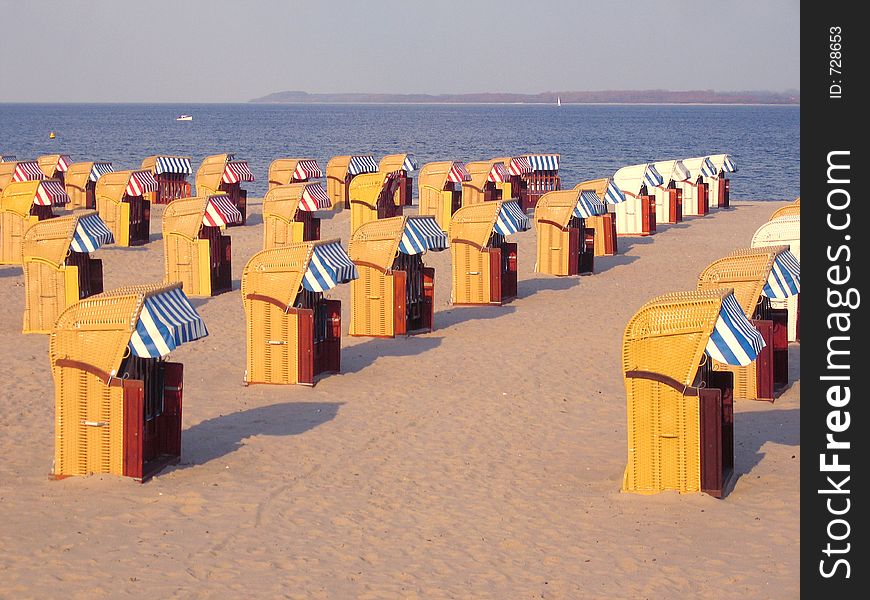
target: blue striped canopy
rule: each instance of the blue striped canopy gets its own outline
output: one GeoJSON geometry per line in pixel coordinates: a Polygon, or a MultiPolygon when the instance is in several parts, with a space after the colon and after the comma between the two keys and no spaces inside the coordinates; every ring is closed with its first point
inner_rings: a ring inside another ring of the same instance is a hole
{"type": "Polygon", "coordinates": [[[92,167],[91,172],[89,176],[89,181],[96,182],[103,175],[114,171],[112,163],[108,162],[95,162],[92,167]]]}
{"type": "Polygon", "coordinates": [[[573,215],[582,219],[602,214],[606,212],[606,208],[595,192],[590,190],[583,190],[578,199],[573,211],[573,215]]]}
{"type": "Polygon", "coordinates": [[[403,253],[409,255],[420,254],[428,250],[439,251],[446,249],[449,245],[448,236],[440,227],[434,217],[430,216],[409,217],[404,228],[398,250],[403,253]]]}
{"type": "Polygon", "coordinates": [[[728,294],[723,300],[719,316],[706,346],[706,353],[717,361],[734,366],[745,366],[750,364],[758,355],[765,343],[760,333],[747,318],[733,294],[728,294]]]}
{"type": "Polygon", "coordinates": [[[83,216],[79,219],[71,242],[70,247],[74,252],[87,253],[95,251],[103,245],[114,243],[114,238],[112,232],[108,229],[103,221],[98,214],[94,213],[83,216]]]}
{"type": "Polygon", "coordinates": [[[777,254],[767,281],[762,290],[762,294],[768,298],[783,299],[796,295],[800,292],[800,264],[796,257],[787,249],[777,254]]]}
{"type": "Polygon", "coordinates": [[[559,168],[559,155],[548,155],[539,154],[535,155],[526,155],[529,161],[533,171],[557,171],[559,168]]]}
{"type": "Polygon", "coordinates": [[[730,173],[738,171],[735,164],[729,155],[725,155],[723,162],[723,170],[730,173]]]}
{"type": "Polygon", "coordinates": [[[406,154],[403,164],[402,169],[406,171],[406,172],[410,172],[415,170],[419,167],[415,158],[412,154],[406,154]]]}
{"type": "Polygon", "coordinates": [[[314,292],[323,292],[333,288],[341,283],[346,283],[359,277],[356,266],[338,241],[324,244],[315,245],[306,271],[301,284],[306,290],[314,292]]]}
{"type": "Polygon", "coordinates": [[[180,288],[175,288],[166,292],[146,297],[128,346],[133,356],[145,358],[158,358],[168,354],[182,343],[199,339],[208,335],[205,324],[180,288]]]}
{"type": "Polygon", "coordinates": [[[154,174],[172,173],[188,175],[192,173],[191,162],[189,158],[162,156],[157,158],[155,165],[154,174]]]}
{"type": "Polygon", "coordinates": [[[701,167],[701,174],[705,177],[715,177],[718,173],[717,169],[713,164],[709,157],[705,157],[702,162],[701,167]]]}
{"type": "Polygon", "coordinates": [[[626,198],[625,194],[616,185],[611,178],[608,183],[605,195],[605,202],[609,204],[618,204],[624,202],[626,198]]]}
{"type": "Polygon", "coordinates": [[[494,227],[495,232],[505,236],[530,229],[531,225],[530,220],[527,215],[523,212],[516,200],[511,200],[503,203],[499,211],[494,227]]]}
{"type": "Polygon", "coordinates": [[[644,173],[644,183],[649,187],[654,187],[658,186],[663,185],[664,179],[661,175],[656,169],[654,165],[648,164],[644,173]]]}
{"type": "Polygon", "coordinates": [[[352,175],[356,175],[364,173],[373,173],[378,171],[378,165],[372,156],[366,155],[355,155],[357,156],[352,156],[348,165],[347,172],[352,175]]]}

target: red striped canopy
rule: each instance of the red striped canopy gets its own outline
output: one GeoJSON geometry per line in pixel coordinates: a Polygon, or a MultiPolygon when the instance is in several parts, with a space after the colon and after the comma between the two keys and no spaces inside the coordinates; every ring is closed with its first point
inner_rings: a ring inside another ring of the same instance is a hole
{"type": "Polygon", "coordinates": [[[311,212],[324,209],[328,209],[332,207],[330,199],[328,195],[320,183],[315,183],[307,184],[304,189],[297,209],[311,212]]]}
{"type": "Polygon", "coordinates": [[[510,175],[519,176],[528,173],[532,171],[532,167],[528,157],[524,156],[514,157],[511,160],[508,171],[510,175]]]}
{"type": "Polygon", "coordinates": [[[67,155],[60,155],[56,166],[56,170],[60,172],[67,172],[69,165],[72,161],[71,157],[67,155]]]}
{"type": "Polygon", "coordinates": [[[502,183],[507,182],[510,176],[508,172],[503,163],[497,162],[493,166],[487,178],[488,182],[502,183]]]}
{"type": "Polygon", "coordinates": [[[229,224],[242,223],[242,215],[227,195],[214,195],[209,197],[203,216],[202,223],[207,226],[216,227],[225,226],[229,224]]]}
{"type": "Polygon", "coordinates": [[[466,170],[465,165],[459,162],[454,162],[448,174],[448,181],[455,183],[461,183],[465,181],[471,181],[471,174],[466,170]]]}
{"type": "Polygon", "coordinates": [[[47,177],[45,175],[39,167],[37,161],[22,161],[17,163],[13,176],[13,181],[20,182],[42,180],[47,177]]]}
{"type": "Polygon", "coordinates": [[[142,196],[144,193],[157,191],[158,183],[149,169],[144,171],[134,171],[131,175],[126,188],[125,193],[129,196],[142,196]]]}
{"type": "Polygon", "coordinates": [[[222,178],[222,182],[231,184],[241,182],[239,181],[251,182],[255,180],[247,162],[242,160],[235,160],[227,162],[222,178]]]}
{"type": "Polygon", "coordinates": [[[300,160],[297,164],[294,174],[294,178],[300,180],[314,179],[323,177],[323,173],[319,165],[316,160],[300,160]]]}
{"type": "Polygon", "coordinates": [[[66,192],[63,185],[57,180],[52,180],[41,181],[36,191],[33,202],[36,205],[43,206],[62,205],[70,202],[70,198],[66,192]]]}

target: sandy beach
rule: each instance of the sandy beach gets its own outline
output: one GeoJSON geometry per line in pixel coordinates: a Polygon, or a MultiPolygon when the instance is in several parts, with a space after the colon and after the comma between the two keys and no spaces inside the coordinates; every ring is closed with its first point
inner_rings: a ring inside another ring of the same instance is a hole
{"type": "MultiPolygon", "coordinates": [[[[210,329],[208,338],[179,347],[171,357],[185,366],[183,461],[144,484],[111,475],[52,480],[54,395],[45,336],[21,334],[24,294],[21,268],[0,266],[0,370],[0,598],[503,598],[794,598],[799,596],[800,346],[790,345],[790,386],[774,403],[741,401],[735,405],[735,485],[722,501],[703,494],[642,496],[619,492],[626,459],[626,401],[620,367],[622,335],[627,321],[645,301],[665,292],[694,289],[697,275],[710,261],[749,243],[754,230],[785,202],[732,201],[733,209],[659,228],[655,236],[620,238],[620,255],[596,258],[596,275],[576,279],[534,274],[535,231],[519,234],[519,298],[504,307],[453,307],[450,303],[450,252],[430,253],[423,260],[436,268],[436,332],[397,339],[342,338],[342,373],[322,377],[315,386],[243,386],[245,332],[238,280],[246,261],[262,247],[261,207],[257,199],[249,205],[248,226],[231,228],[234,292],[192,301],[210,329]]],[[[106,247],[94,255],[104,260],[105,288],[163,280],[162,206],[152,210],[152,242],[140,248],[106,247]]],[[[323,238],[349,238],[349,212],[344,210],[323,221],[323,238]]],[[[350,287],[344,285],[328,294],[343,301],[343,331],[349,323],[350,287]]]]}

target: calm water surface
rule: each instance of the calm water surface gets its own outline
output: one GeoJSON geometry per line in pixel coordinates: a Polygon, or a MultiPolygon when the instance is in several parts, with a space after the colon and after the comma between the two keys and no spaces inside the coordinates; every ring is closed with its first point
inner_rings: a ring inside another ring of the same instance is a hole
{"type": "Polygon", "coordinates": [[[565,105],[561,107],[536,105],[312,105],[206,104],[202,105],[140,104],[0,104],[0,154],[12,154],[21,159],[59,152],[70,154],[74,160],[110,160],[117,169],[138,168],[143,157],[160,153],[192,156],[195,168],[203,156],[229,151],[248,161],[258,181],[246,186],[252,196],[264,195],[269,164],[275,157],[314,157],[324,167],[331,156],[345,154],[374,154],[378,159],[385,154],[408,152],[415,154],[420,164],[436,160],[476,160],[528,152],[561,153],[563,188],[583,180],[612,175],[618,167],[644,162],[727,152],[734,158],[739,170],[732,178],[733,199],[791,199],[799,195],[800,107],[790,106],[565,105]],[[175,116],[184,113],[194,115],[192,122],[175,122],[175,116]],[[57,132],[54,141],[47,138],[50,131],[57,132]]]}

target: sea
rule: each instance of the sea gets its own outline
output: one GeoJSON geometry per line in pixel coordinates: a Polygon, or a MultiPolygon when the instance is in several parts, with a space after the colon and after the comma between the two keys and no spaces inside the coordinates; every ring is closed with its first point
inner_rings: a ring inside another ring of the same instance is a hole
{"type": "Polygon", "coordinates": [[[610,176],[623,165],[724,153],[731,155],[739,170],[731,176],[733,200],[790,200],[800,195],[800,107],[760,105],[644,105],[406,104],[240,104],[0,104],[0,155],[10,154],[24,160],[51,153],[65,153],[76,161],[111,160],[116,170],[139,168],[142,158],[155,154],[191,156],[195,167],[204,156],[227,152],[248,161],[257,181],[245,185],[252,197],[265,195],[269,163],[277,157],[315,157],[324,169],[329,158],[337,155],[413,153],[421,166],[429,161],[452,160],[468,161],[530,153],[561,154],[560,173],[564,189],[588,179],[610,176]],[[179,114],[191,114],[193,121],[175,121],[179,114]]]}

